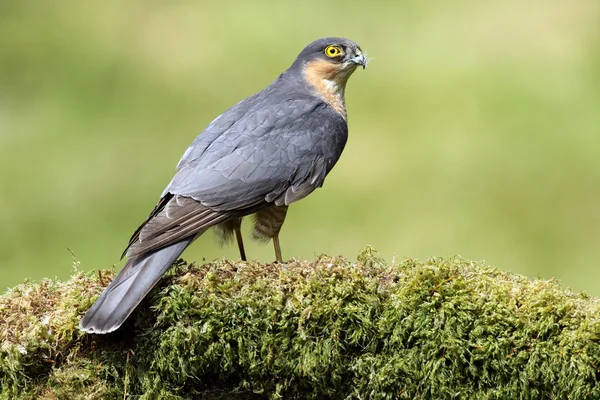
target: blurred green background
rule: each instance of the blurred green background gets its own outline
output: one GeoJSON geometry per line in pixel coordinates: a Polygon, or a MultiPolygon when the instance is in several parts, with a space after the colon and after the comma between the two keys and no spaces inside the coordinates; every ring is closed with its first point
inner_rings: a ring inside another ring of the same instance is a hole
{"type": "MultiPolygon", "coordinates": [[[[600,296],[600,4],[597,0],[467,1],[323,2],[219,1],[152,1],[54,2],[3,0],[0,5],[0,290],[29,278],[66,277],[72,272],[71,249],[86,271],[115,265],[132,232],[153,208],[185,148],[211,120],[233,104],[268,85],[310,41],[323,36],[345,36],[356,40],[373,59],[366,71],[358,70],[349,82],[347,93],[350,139],[344,154],[323,188],[291,208],[281,237],[284,257],[312,257],[322,253],[355,257],[361,247],[371,243],[386,258],[460,255],[533,277],[559,277],[564,285],[600,296]]],[[[183,256],[189,261],[238,256],[235,244],[220,249],[211,233],[198,240],[183,256]]],[[[254,243],[247,249],[252,258],[273,261],[272,247],[254,243]]]]}

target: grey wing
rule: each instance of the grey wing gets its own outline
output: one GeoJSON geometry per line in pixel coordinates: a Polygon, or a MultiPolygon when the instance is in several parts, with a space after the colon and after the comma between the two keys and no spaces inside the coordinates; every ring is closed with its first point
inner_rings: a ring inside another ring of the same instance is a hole
{"type": "MultiPolygon", "coordinates": [[[[169,190],[169,185],[162,194],[158,204],[131,237],[128,245],[122,255],[130,257],[161,248],[190,236],[195,230],[214,225],[230,217],[228,214],[212,212],[198,202],[192,199],[174,195],[169,190]]],[[[238,103],[213,120],[188,148],[185,152],[177,166],[177,170],[190,159],[194,159],[204,152],[211,143],[242,118],[252,105],[254,100],[261,92],[238,103]]]]}
{"type": "Polygon", "coordinates": [[[275,103],[264,104],[258,101],[243,114],[232,117],[226,113],[210,124],[188,149],[180,161],[176,175],[166,189],[158,205],[145,222],[134,234],[126,251],[129,257],[158,249],[187,238],[221,222],[251,214],[270,205],[287,205],[304,197],[323,184],[325,177],[339,158],[347,140],[347,126],[344,119],[315,97],[307,97],[275,103]],[[219,133],[218,126],[227,128],[219,133]]]}
{"type": "Polygon", "coordinates": [[[165,192],[193,198],[210,209],[225,211],[250,209],[271,204],[287,205],[304,197],[323,184],[325,177],[338,160],[347,140],[347,126],[345,120],[319,99],[308,97],[288,100],[250,111],[245,117],[216,139],[194,158],[187,158],[180,163],[178,172],[165,192]]]}
{"type": "Polygon", "coordinates": [[[129,258],[161,249],[194,236],[219,223],[239,216],[239,211],[217,211],[206,207],[194,199],[169,193],[163,197],[157,206],[143,224],[134,233],[125,252],[129,258]]]}

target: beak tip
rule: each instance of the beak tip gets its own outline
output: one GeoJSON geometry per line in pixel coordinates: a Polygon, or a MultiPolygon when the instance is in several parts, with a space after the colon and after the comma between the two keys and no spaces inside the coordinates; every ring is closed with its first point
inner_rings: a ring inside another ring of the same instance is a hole
{"type": "Polygon", "coordinates": [[[362,66],[363,70],[365,69],[368,63],[368,61],[364,54],[360,53],[356,54],[354,54],[349,60],[355,67],[362,66]]]}
{"type": "Polygon", "coordinates": [[[353,59],[354,63],[358,65],[356,66],[362,66],[363,71],[366,68],[367,64],[367,60],[365,56],[361,54],[362,55],[357,56],[353,59]]]}

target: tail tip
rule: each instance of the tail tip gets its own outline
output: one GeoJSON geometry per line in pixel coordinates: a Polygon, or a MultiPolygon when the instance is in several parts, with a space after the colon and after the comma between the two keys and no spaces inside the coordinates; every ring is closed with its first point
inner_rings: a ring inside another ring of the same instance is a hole
{"type": "Polygon", "coordinates": [[[119,328],[122,324],[107,326],[101,326],[96,324],[92,321],[84,321],[85,317],[79,322],[79,328],[80,330],[89,334],[105,334],[113,332],[119,328]]]}

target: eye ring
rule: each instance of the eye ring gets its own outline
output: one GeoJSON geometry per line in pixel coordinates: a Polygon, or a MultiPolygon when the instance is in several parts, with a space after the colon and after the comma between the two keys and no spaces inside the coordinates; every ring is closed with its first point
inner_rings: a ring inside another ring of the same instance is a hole
{"type": "Polygon", "coordinates": [[[343,50],[338,46],[331,45],[327,47],[326,47],[324,51],[325,55],[331,58],[339,57],[339,56],[343,55],[343,50]]]}

